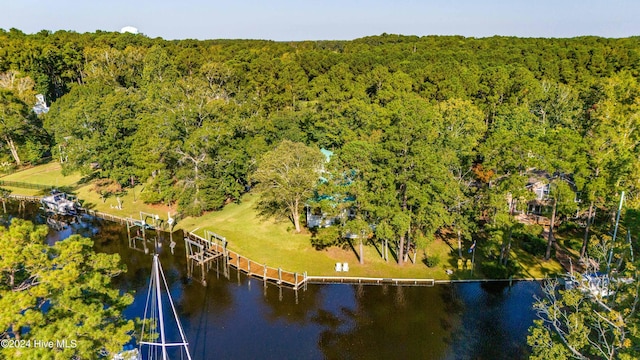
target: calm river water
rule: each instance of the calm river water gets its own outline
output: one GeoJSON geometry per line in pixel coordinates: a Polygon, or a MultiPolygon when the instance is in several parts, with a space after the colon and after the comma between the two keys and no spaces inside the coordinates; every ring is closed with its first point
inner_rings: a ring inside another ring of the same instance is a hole
{"type": "MultiPolygon", "coordinates": [[[[208,287],[186,279],[184,243],[177,235],[174,255],[170,253],[168,238],[158,250],[170,290],[188,340],[193,359],[526,359],[528,352],[526,342],[527,330],[535,316],[531,308],[534,293],[540,295],[540,285],[535,282],[517,282],[512,285],[472,283],[415,287],[338,285],[308,285],[306,290],[281,289],[273,285],[263,286],[262,282],[231,271],[228,279],[214,267],[208,274],[208,287]]],[[[120,290],[136,292],[135,301],[126,311],[126,316],[133,318],[143,316],[152,256],[129,248],[125,227],[101,220],[85,218],[61,231],[50,230],[49,241],[55,242],[75,233],[94,238],[96,251],[119,254],[129,270],[114,280],[120,290]]],[[[13,203],[9,209],[13,215],[27,218],[46,224],[46,218],[30,205],[26,211],[19,211],[13,203]]]]}

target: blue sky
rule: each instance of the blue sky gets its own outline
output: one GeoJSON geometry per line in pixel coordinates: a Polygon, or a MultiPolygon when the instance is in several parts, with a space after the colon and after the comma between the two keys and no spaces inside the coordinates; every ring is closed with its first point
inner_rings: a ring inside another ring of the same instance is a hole
{"type": "Polygon", "coordinates": [[[585,35],[594,35],[608,37],[626,37],[640,34],[640,0],[612,0],[608,1],[578,0],[422,0],[367,1],[359,0],[246,0],[209,1],[201,0],[170,1],[166,0],[54,0],[0,0],[0,29],[17,28],[27,33],[33,33],[43,29],[55,31],[60,29],[81,32],[92,32],[96,30],[116,31],[127,25],[134,26],[148,36],[169,39],[210,39],[231,38],[236,39],[307,40],[350,39],[384,33],[414,35],[458,35],[480,37],[499,35],[527,37],[571,37],[585,35]]]}

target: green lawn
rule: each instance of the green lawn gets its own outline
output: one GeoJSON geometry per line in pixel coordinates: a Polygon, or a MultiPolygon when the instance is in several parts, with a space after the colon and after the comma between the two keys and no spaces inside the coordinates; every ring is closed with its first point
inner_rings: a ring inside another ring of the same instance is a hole
{"type": "MultiPolygon", "coordinates": [[[[284,270],[301,273],[306,271],[310,275],[339,276],[353,276],[398,278],[468,279],[472,276],[468,270],[457,271],[457,250],[455,241],[446,242],[440,239],[429,244],[427,254],[441,258],[439,264],[429,269],[423,262],[424,253],[420,250],[415,264],[410,261],[399,267],[391,257],[388,263],[382,259],[380,246],[365,246],[364,257],[364,264],[359,264],[355,249],[348,245],[321,250],[317,250],[312,246],[310,233],[294,234],[290,222],[260,218],[255,209],[257,195],[247,193],[239,204],[229,204],[220,211],[207,213],[197,218],[188,217],[178,222],[175,228],[191,231],[203,236],[206,229],[226,237],[229,243],[229,248],[254,261],[273,267],[280,267],[284,270]],[[336,262],[348,262],[350,270],[348,273],[336,273],[334,267],[336,262]],[[446,269],[455,270],[451,276],[445,273],[446,269]]],[[[175,213],[176,209],[165,206],[148,205],[138,199],[144,187],[140,185],[120,196],[122,208],[118,209],[117,197],[113,196],[103,199],[96,192],[92,191],[92,183],[80,184],[82,176],[75,174],[63,177],[59,163],[49,163],[1,177],[5,180],[51,185],[70,188],[82,200],[85,207],[119,216],[138,218],[141,211],[160,215],[165,220],[168,212],[175,213]]],[[[543,262],[521,250],[514,250],[511,257],[524,267],[523,276],[537,278],[562,272],[561,266],[554,260],[543,262]]],[[[17,188],[10,188],[14,194],[33,195],[42,195],[42,191],[17,188]]],[[[482,276],[476,272],[474,276],[482,276]]]]}
{"type": "Polygon", "coordinates": [[[522,269],[520,272],[522,277],[527,278],[538,278],[553,277],[565,273],[565,271],[560,263],[553,259],[546,261],[532,255],[521,249],[516,249],[511,251],[511,255],[522,269]]]}
{"type": "Polygon", "coordinates": [[[92,190],[93,184],[88,184],[77,188],[75,193],[83,202],[83,207],[94,210],[108,213],[122,217],[140,218],[140,212],[155,214],[159,215],[165,221],[168,217],[168,213],[175,214],[175,208],[162,205],[154,205],[146,204],[139,199],[140,193],[144,187],[143,185],[136,186],[135,189],[130,189],[125,193],[119,196],[112,195],[104,199],[96,192],[92,190]],[[118,208],[118,197],[120,200],[121,208],[118,208]]]}
{"type": "MultiPolygon", "coordinates": [[[[324,250],[316,250],[311,244],[311,237],[310,233],[296,234],[291,231],[292,225],[287,222],[276,222],[271,219],[259,219],[255,207],[257,196],[250,194],[245,196],[240,204],[229,204],[222,211],[209,213],[197,218],[187,218],[178,224],[183,230],[194,231],[203,237],[206,229],[226,237],[229,242],[229,248],[254,261],[274,267],[281,267],[289,271],[301,272],[306,271],[310,275],[325,275],[408,278],[430,278],[445,279],[450,277],[445,272],[452,262],[450,247],[442,241],[434,241],[428,248],[429,255],[437,254],[441,260],[440,265],[429,269],[423,262],[423,253],[419,252],[415,264],[408,262],[399,267],[391,258],[389,262],[382,260],[380,246],[365,246],[364,264],[360,265],[355,250],[350,246],[334,247],[324,250]],[[350,270],[348,273],[336,273],[334,267],[336,262],[348,262],[350,270]]],[[[469,272],[454,274],[455,278],[466,278],[469,272]]]]}
{"type": "Polygon", "coordinates": [[[82,176],[79,174],[72,174],[68,176],[63,176],[60,163],[54,162],[50,163],[36,166],[4,176],[0,177],[2,180],[22,182],[35,184],[50,185],[58,187],[73,187],[81,180],[82,176]]]}
{"type": "MultiPolygon", "coordinates": [[[[143,188],[143,185],[136,186],[135,190],[130,189],[124,194],[120,196],[122,208],[118,209],[118,202],[116,196],[111,196],[105,199],[101,198],[99,194],[92,190],[93,185],[91,182],[87,183],[82,183],[82,176],[77,173],[71,174],[67,176],[62,175],[61,165],[55,162],[37,166],[20,171],[1,177],[1,180],[23,182],[33,184],[49,185],[60,188],[76,195],[83,201],[83,206],[93,210],[110,213],[118,216],[139,218],[141,211],[159,215],[166,220],[168,212],[175,213],[175,209],[164,206],[160,206],[144,204],[138,197],[143,188]]],[[[3,186],[5,188],[15,194],[36,196],[37,195],[46,195],[45,191],[15,187],[3,186]]]]}

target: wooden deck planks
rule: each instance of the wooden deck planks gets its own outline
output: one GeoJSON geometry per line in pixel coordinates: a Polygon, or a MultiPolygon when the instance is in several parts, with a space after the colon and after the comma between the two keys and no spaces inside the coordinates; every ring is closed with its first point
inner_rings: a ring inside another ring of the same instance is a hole
{"type": "Polygon", "coordinates": [[[225,257],[226,250],[226,261],[227,265],[234,268],[238,271],[246,274],[249,276],[263,280],[263,281],[291,287],[296,289],[303,285],[306,278],[304,274],[298,274],[275,268],[253,261],[231,250],[225,249],[218,244],[207,241],[200,237],[191,233],[187,233],[186,237],[191,240],[207,245],[205,251],[218,254],[216,257],[220,256],[225,257]]]}

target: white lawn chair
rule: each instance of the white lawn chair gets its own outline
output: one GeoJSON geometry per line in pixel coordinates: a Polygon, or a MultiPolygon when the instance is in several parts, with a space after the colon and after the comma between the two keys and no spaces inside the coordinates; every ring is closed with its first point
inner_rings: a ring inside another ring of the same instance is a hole
{"type": "Polygon", "coordinates": [[[342,271],[347,272],[349,271],[349,264],[345,262],[345,263],[342,264],[342,271]]]}
{"type": "Polygon", "coordinates": [[[337,272],[341,272],[342,270],[342,264],[340,263],[336,263],[335,266],[335,271],[337,272]]]}

